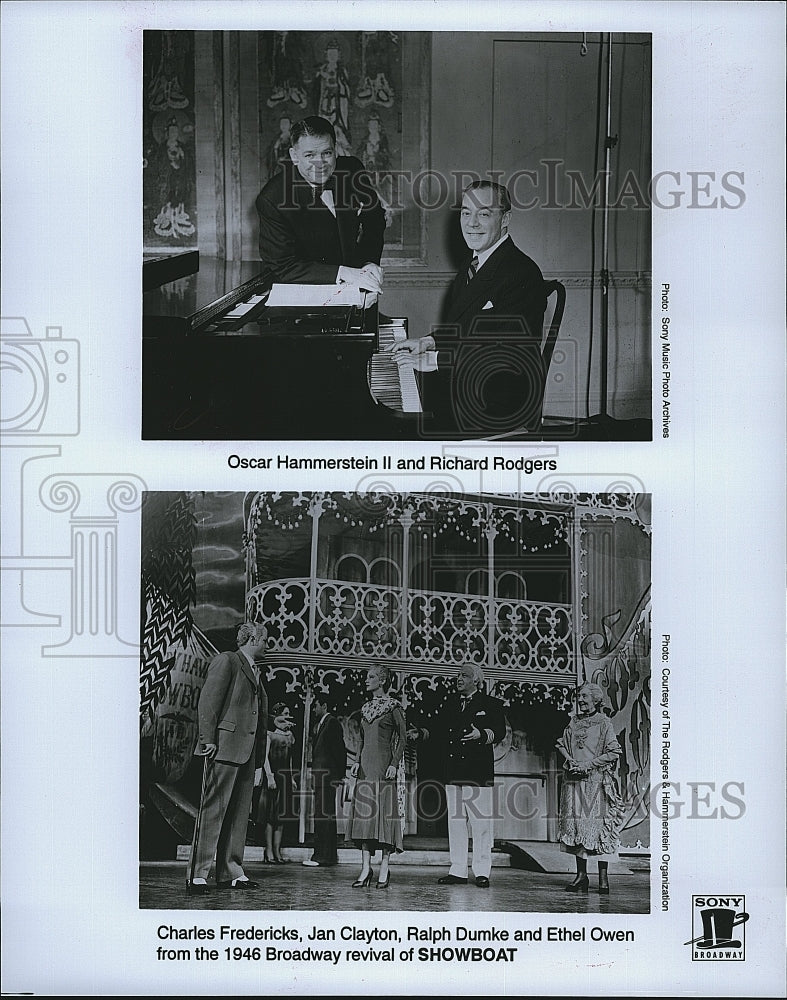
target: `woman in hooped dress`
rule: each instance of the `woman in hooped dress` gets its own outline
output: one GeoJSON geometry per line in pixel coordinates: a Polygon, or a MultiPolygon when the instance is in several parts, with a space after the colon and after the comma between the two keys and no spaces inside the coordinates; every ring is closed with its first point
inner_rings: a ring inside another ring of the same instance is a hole
{"type": "Polygon", "coordinates": [[[406,744],[406,726],[402,705],[385,693],[389,683],[389,671],[383,664],[373,664],[367,671],[366,688],[372,698],[362,706],[360,748],[349,837],[361,846],[362,868],[352,887],[368,887],[373,879],[371,860],[377,849],[381,850],[381,862],[376,888],[387,888],[390,882],[389,859],[390,851],[403,852],[403,827],[397,787],[397,774],[406,744]]]}
{"type": "Polygon", "coordinates": [[[624,805],[620,798],[614,775],[621,749],[609,719],[601,710],[603,691],[598,684],[584,683],[577,692],[577,715],[571,719],[556,747],[565,758],[561,793],[558,831],[562,850],[574,854],[576,861],[576,875],[574,881],[565,887],[568,892],[588,893],[587,858],[596,858],[598,863],[598,893],[609,894],[608,861],[618,851],[620,830],[624,819],[624,805]]]}

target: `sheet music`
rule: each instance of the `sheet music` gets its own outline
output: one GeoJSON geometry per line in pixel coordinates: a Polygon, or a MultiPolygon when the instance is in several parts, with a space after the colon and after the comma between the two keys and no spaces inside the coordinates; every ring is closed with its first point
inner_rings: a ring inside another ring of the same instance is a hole
{"type": "Polygon", "coordinates": [[[357,286],[347,283],[329,285],[273,283],[267,302],[267,307],[315,307],[324,308],[354,306],[361,307],[372,305],[376,299],[376,295],[361,289],[357,286]]]}

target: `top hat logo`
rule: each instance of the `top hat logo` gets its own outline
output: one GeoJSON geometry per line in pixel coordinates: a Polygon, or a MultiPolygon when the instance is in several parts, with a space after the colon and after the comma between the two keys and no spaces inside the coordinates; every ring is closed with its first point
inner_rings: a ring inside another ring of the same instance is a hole
{"type": "Polygon", "coordinates": [[[716,907],[704,909],[700,911],[704,931],[702,938],[694,942],[699,949],[708,949],[723,948],[736,949],[741,947],[741,940],[732,939],[732,928],[748,920],[748,914],[744,912],[736,913],[735,909],[716,907]]]}

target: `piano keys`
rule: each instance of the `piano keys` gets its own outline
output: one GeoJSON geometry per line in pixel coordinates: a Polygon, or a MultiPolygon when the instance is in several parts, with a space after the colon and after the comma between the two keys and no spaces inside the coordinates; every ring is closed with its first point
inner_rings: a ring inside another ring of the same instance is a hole
{"type": "Polygon", "coordinates": [[[260,275],[260,262],[226,262],[216,258],[202,258],[199,271],[143,294],[143,439],[268,440],[397,439],[418,437],[419,390],[412,372],[406,372],[404,385],[397,385],[399,365],[383,351],[394,335],[406,335],[406,321],[381,318],[376,305],[322,308],[267,307],[268,286],[260,275]],[[371,372],[378,372],[377,389],[385,398],[378,402],[370,390],[371,372]],[[380,391],[380,379],[392,388],[380,391]]]}
{"type": "Polygon", "coordinates": [[[378,326],[378,350],[370,359],[367,372],[370,392],[375,401],[397,412],[408,413],[423,413],[419,389],[413,368],[399,365],[388,349],[396,343],[407,339],[407,324],[405,319],[387,319],[378,326]]]}

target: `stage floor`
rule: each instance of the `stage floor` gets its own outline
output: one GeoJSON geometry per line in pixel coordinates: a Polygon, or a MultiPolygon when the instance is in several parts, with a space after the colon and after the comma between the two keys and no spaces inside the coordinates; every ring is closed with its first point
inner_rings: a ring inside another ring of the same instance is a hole
{"type": "Polygon", "coordinates": [[[354,889],[350,886],[360,867],[360,857],[357,865],[341,864],[334,867],[316,869],[306,868],[296,861],[282,866],[251,862],[245,866],[247,876],[260,883],[259,889],[247,892],[214,889],[209,896],[188,897],[185,884],[187,867],[185,862],[151,862],[140,865],[140,909],[336,911],[413,911],[429,912],[464,911],[603,914],[649,913],[650,875],[645,871],[610,876],[610,895],[598,895],[595,865],[590,863],[590,893],[578,896],[564,891],[564,886],[572,879],[570,875],[533,872],[504,867],[493,867],[488,890],[477,888],[471,880],[466,886],[439,886],[436,880],[448,870],[434,865],[409,865],[401,861],[391,866],[391,881],[388,890],[354,889]]]}

